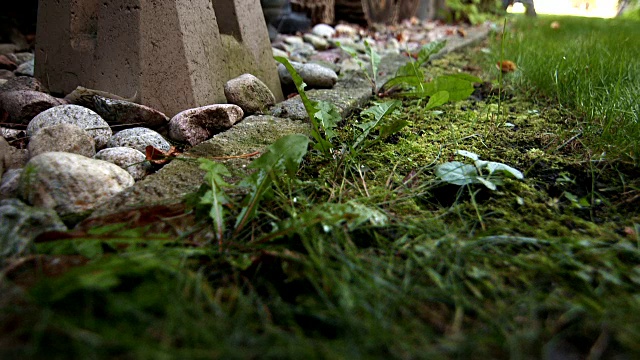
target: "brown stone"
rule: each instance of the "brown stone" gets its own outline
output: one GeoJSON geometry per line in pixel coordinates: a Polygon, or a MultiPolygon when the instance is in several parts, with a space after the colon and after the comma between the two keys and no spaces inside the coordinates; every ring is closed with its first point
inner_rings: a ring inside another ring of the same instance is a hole
{"type": "Polygon", "coordinates": [[[0,92],[4,92],[22,90],[30,90],[44,92],[48,92],[44,86],[36,79],[32,77],[25,76],[9,77],[9,80],[4,84],[0,85],[0,92]]]}
{"type": "Polygon", "coordinates": [[[129,98],[135,96],[137,102],[158,110],[170,116],[186,109],[225,101],[223,86],[226,81],[244,73],[252,73],[262,80],[278,99],[282,99],[278,76],[272,57],[268,33],[258,0],[116,0],[107,2],[63,0],[56,2],[40,0],[38,11],[38,37],[36,45],[35,77],[46,80],[53,93],[68,93],[79,85],[129,98]]]}
{"type": "Polygon", "coordinates": [[[178,141],[187,142],[191,145],[194,146],[210,138],[214,135],[230,128],[243,117],[243,111],[239,106],[228,104],[216,104],[197,108],[189,109],[177,114],[170,120],[169,129],[169,136],[173,139],[178,141]]]}
{"type": "Polygon", "coordinates": [[[55,106],[61,105],[67,103],[62,99],[55,98],[47,94],[41,92],[28,90],[17,90],[19,91],[0,92],[0,112],[5,122],[19,125],[26,124],[41,112],[55,106]]]}
{"type": "Polygon", "coordinates": [[[6,55],[0,55],[0,69],[4,69],[13,71],[14,70],[17,68],[17,64],[9,59],[6,55]]]}

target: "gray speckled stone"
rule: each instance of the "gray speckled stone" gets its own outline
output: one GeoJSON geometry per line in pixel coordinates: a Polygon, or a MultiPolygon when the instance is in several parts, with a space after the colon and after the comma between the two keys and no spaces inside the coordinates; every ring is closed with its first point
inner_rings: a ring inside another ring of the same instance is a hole
{"type": "Polygon", "coordinates": [[[119,132],[112,136],[107,145],[108,148],[119,147],[129,147],[145,153],[147,145],[150,145],[157,149],[164,151],[168,151],[171,146],[168,141],[163,138],[158,132],[147,128],[137,127],[136,128],[126,129],[119,132]]]}
{"type": "Polygon", "coordinates": [[[55,212],[50,209],[36,208],[28,206],[17,199],[0,200],[0,258],[4,258],[12,256],[19,256],[28,254],[33,241],[38,235],[47,231],[66,231],[67,227],[63,223],[55,212]]]}
{"type": "Polygon", "coordinates": [[[19,179],[19,196],[29,204],[35,206],[53,209],[61,216],[76,214],[90,210],[101,202],[105,201],[135,183],[130,174],[118,166],[109,162],[88,158],[75,154],[59,152],[47,152],[34,157],[26,165],[19,179]]]}
{"type": "Polygon", "coordinates": [[[128,147],[115,147],[111,148],[107,148],[99,151],[94,157],[95,159],[107,161],[116,164],[128,172],[135,180],[139,180],[145,177],[151,167],[149,163],[145,161],[146,159],[146,155],[138,150],[128,147]]]}
{"type": "Polygon", "coordinates": [[[73,153],[88,157],[92,157],[96,152],[94,139],[83,129],[73,124],[61,123],[44,128],[37,132],[30,140],[28,146],[29,156],[33,157],[42,153],[53,151],[73,153]]]}
{"type": "Polygon", "coordinates": [[[87,131],[93,138],[97,149],[103,148],[107,143],[112,135],[112,131],[107,122],[96,113],[90,109],[75,105],[61,105],[49,109],[41,113],[31,120],[27,127],[27,136],[33,136],[41,129],[50,126],[63,123],[73,124],[87,131]]]}

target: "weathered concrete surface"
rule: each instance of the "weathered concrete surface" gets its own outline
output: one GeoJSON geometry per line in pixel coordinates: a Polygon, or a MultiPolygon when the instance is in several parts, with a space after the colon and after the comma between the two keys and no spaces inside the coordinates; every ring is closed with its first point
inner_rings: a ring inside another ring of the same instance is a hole
{"type": "MultiPolygon", "coordinates": [[[[248,117],[227,131],[216,135],[212,138],[194,147],[184,156],[172,161],[155,174],[149,176],[97,207],[96,211],[92,214],[92,218],[98,217],[113,213],[156,204],[169,204],[181,202],[185,194],[197,190],[203,180],[204,172],[199,169],[198,157],[210,158],[236,156],[263,150],[279,138],[286,135],[296,133],[309,134],[310,126],[306,123],[264,115],[248,117]]],[[[228,159],[217,159],[222,162],[236,175],[241,175],[245,166],[258,156],[250,158],[228,159]]]]}
{"type": "Polygon", "coordinates": [[[117,0],[109,1],[87,0],[63,0],[59,1],[39,0],[35,70],[36,77],[43,80],[53,93],[69,93],[79,85],[115,94],[127,98],[135,97],[138,102],[163,112],[170,117],[185,109],[217,103],[226,103],[223,88],[225,81],[245,73],[252,73],[266,83],[279,101],[282,95],[265,23],[258,0],[117,0]]]}

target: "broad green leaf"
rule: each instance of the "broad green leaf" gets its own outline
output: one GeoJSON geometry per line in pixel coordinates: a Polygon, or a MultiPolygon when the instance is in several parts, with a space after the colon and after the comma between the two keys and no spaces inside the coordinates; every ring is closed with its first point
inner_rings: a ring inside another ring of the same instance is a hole
{"type": "Polygon", "coordinates": [[[462,185],[471,184],[477,182],[476,178],[479,175],[476,168],[472,165],[462,163],[460,162],[455,161],[442,164],[436,167],[436,176],[446,182],[457,185],[462,185]]]}
{"type": "Polygon", "coordinates": [[[497,188],[495,183],[491,181],[478,176],[476,179],[478,182],[484,185],[489,189],[495,191],[497,188]]]}
{"type": "Polygon", "coordinates": [[[473,160],[479,160],[479,156],[476,154],[475,153],[463,150],[458,150],[455,152],[459,155],[464,156],[473,160]]]}
{"type": "Polygon", "coordinates": [[[510,175],[515,178],[520,180],[524,178],[524,175],[518,170],[505,164],[496,162],[477,160],[475,163],[478,168],[486,168],[491,175],[497,172],[501,172],[510,175]]]}
{"type": "Polygon", "coordinates": [[[444,75],[436,78],[433,82],[435,86],[435,91],[447,91],[449,94],[449,101],[458,101],[463,100],[467,98],[472,94],[474,90],[473,83],[466,80],[460,79],[454,76],[444,75]]]}
{"type": "Polygon", "coordinates": [[[446,103],[449,99],[449,95],[448,91],[438,91],[430,97],[428,102],[425,108],[427,110],[429,110],[442,105],[446,103]]]}
{"type": "Polygon", "coordinates": [[[474,83],[482,83],[482,80],[479,78],[467,73],[458,73],[454,74],[448,75],[449,76],[463,80],[474,83]]]}

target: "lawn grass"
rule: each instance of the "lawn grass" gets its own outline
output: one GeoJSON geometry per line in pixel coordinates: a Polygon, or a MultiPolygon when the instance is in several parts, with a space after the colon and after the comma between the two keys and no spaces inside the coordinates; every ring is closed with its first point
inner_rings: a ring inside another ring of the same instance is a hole
{"type": "MultiPolygon", "coordinates": [[[[506,76],[508,82],[527,92],[533,97],[544,97],[577,114],[584,121],[579,124],[593,145],[594,157],[605,151],[607,159],[620,157],[639,163],[640,145],[640,43],[640,22],[632,20],[542,16],[535,18],[521,17],[510,17],[503,48],[504,58],[515,62],[520,70],[506,76]],[[551,27],[552,22],[559,27],[551,27]]],[[[494,45],[494,60],[497,60],[501,44],[497,41],[494,45]]]]}
{"type": "MultiPolygon", "coordinates": [[[[474,98],[440,107],[439,112],[425,111],[424,101],[406,100],[388,121],[402,119],[409,123],[399,133],[361,151],[328,157],[308,152],[294,182],[281,181],[265,199],[255,220],[234,238],[231,219],[222,248],[218,246],[209,214],[171,212],[160,207],[149,210],[164,220],[146,224],[141,216],[124,215],[121,224],[93,225],[65,235],[55,234],[37,240],[36,256],[24,258],[5,269],[0,289],[0,358],[38,358],[209,359],[213,358],[336,359],[455,359],[638,358],[640,352],[640,216],[637,210],[640,186],[637,168],[626,163],[591,161],[591,145],[574,136],[579,125],[587,122],[586,115],[530,97],[536,94],[515,88],[502,98],[499,122],[496,90],[479,94],[474,98]],[[494,192],[480,185],[454,186],[435,177],[435,165],[456,159],[456,150],[473,151],[484,160],[506,163],[526,173],[523,181],[508,179],[494,192]],[[380,226],[363,214],[384,214],[387,224],[380,226]],[[286,223],[292,230],[275,237],[286,223]]],[[[429,75],[467,71],[482,45],[464,54],[453,54],[430,63],[429,75]]],[[[350,144],[361,132],[354,124],[367,120],[356,114],[337,131],[336,142],[350,144]]],[[[474,74],[489,79],[494,64],[474,74]]]]}

